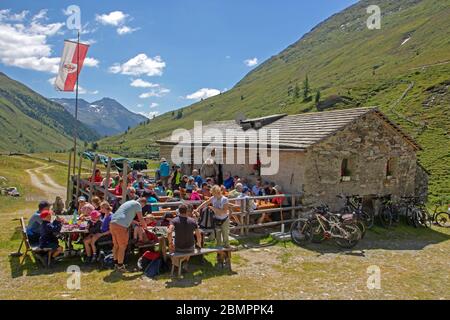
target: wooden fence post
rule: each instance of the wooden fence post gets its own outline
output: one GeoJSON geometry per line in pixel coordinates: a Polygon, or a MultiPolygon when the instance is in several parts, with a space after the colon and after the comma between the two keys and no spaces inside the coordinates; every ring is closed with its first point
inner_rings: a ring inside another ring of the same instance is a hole
{"type": "Polygon", "coordinates": [[[245,201],[244,199],[240,201],[240,210],[239,221],[240,225],[242,228],[240,229],[240,233],[242,236],[245,232],[245,227],[244,229],[245,223],[245,210],[246,212],[245,205],[245,201]]]}
{"type": "MultiPolygon", "coordinates": [[[[71,173],[72,157],[72,153],[73,152],[69,151],[68,174],[67,181],[66,202],[66,209],[68,209],[69,204],[72,198],[73,190],[73,188],[71,188],[71,173]]],[[[75,164],[74,165],[75,167],[75,164]]]]}
{"type": "Polygon", "coordinates": [[[96,154],[95,153],[94,160],[92,167],[92,174],[90,179],[89,188],[89,201],[91,201],[93,194],[94,189],[96,185],[95,184],[95,171],[96,171],[98,155],[96,154]]]}
{"type": "Polygon", "coordinates": [[[128,183],[127,182],[128,169],[128,165],[127,161],[125,161],[123,167],[123,176],[122,193],[122,197],[121,204],[125,203],[126,202],[127,192],[128,183]]]}
{"type": "MultiPolygon", "coordinates": [[[[77,181],[76,188],[76,197],[77,199],[79,195],[80,185],[81,177],[82,159],[82,153],[80,153],[79,162],[78,173],[76,183],[77,181]]],[[[73,157],[76,158],[76,156],[73,157]]],[[[75,168],[75,163],[74,166],[75,168]]]]}
{"type": "Polygon", "coordinates": [[[110,174],[111,168],[111,164],[112,158],[110,157],[108,157],[107,171],[106,174],[106,185],[102,186],[105,188],[104,199],[104,200],[108,200],[108,194],[107,192],[109,188],[110,174]]]}
{"type": "Polygon", "coordinates": [[[248,226],[251,224],[250,223],[250,211],[246,209],[249,208],[249,203],[250,199],[245,199],[245,223],[247,226],[245,229],[245,234],[248,235],[249,235],[249,230],[250,230],[248,226]]]}

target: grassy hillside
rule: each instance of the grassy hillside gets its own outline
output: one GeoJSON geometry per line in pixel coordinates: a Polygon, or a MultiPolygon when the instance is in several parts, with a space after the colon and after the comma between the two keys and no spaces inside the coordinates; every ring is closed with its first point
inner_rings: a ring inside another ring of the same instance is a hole
{"type": "MultiPolygon", "coordinates": [[[[60,150],[69,148],[71,144],[74,125],[74,118],[62,106],[43,97],[22,84],[9,78],[4,74],[0,72],[0,132],[2,136],[0,140],[0,151],[27,152],[60,150]]],[[[97,139],[99,136],[95,132],[79,122],[78,133],[78,137],[83,140],[90,141],[97,139]]]]}
{"type": "Polygon", "coordinates": [[[180,127],[191,128],[195,119],[205,121],[234,119],[239,112],[249,117],[259,116],[283,112],[292,113],[308,112],[336,108],[346,108],[377,105],[394,121],[398,123],[425,148],[420,154],[420,161],[432,173],[430,185],[432,196],[450,194],[450,136],[450,98],[449,94],[450,70],[450,0],[420,0],[376,1],[362,1],[331,17],[314,28],[297,42],[257,67],[227,92],[184,108],[181,119],[175,119],[177,112],[163,114],[143,126],[139,126],[125,134],[108,138],[100,141],[100,149],[115,153],[144,156],[154,149],[154,140],[169,135],[172,130],[180,127]],[[366,26],[367,15],[366,8],[373,3],[381,7],[382,18],[380,30],[369,30],[366,26]],[[310,97],[304,101],[302,87],[307,75],[311,89],[310,97]],[[321,97],[318,104],[314,100],[318,90],[321,97]]]}

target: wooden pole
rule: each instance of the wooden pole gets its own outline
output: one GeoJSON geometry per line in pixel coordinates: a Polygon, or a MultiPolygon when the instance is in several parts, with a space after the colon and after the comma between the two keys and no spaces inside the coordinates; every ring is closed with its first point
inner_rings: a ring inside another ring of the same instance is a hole
{"type": "Polygon", "coordinates": [[[98,155],[96,154],[95,153],[92,169],[92,175],[90,179],[89,188],[89,201],[93,200],[92,199],[94,189],[96,185],[95,184],[95,171],[96,171],[98,155]]]}
{"type": "MultiPolygon", "coordinates": [[[[76,162],[77,140],[78,120],[78,97],[79,87],[78,82],[80,70],[79,67],[79,51],[80,45],[79,47],[80,39],[80,33],[78,30],[77,39],[77,45],[76,50],[77,58],[76,62],[77,66],[76,75],[76,91],[75,108],[75,112],[74,116],[75,120],[74,127],[74,133],[73,137],[74,143],[74,165],[76,162]]],[[[75,176],[75,165],[73,169],[73,173],[75,176]]]]}
{"type": "MultiPolygon", "coordinates": [[[[248,202],[249,201],[251,200],[249,199],[245,199],[245,209],[246,207],[245,214],[245,223],[247,226],[250,225],[250,211],[246,209],[249,207],[248,202]]],[[[249,233],[249,228],[247,228],[249,227],[245,228],[245,234],[248,235],[249,233]]]]}
{"type": "MultiPolygon", "coordinates": [[[[108,188],[109,189],[110,174],[111,168],[111,164],[112,158],[110,157],[108,157],[107,171],[106,174],[106,185],[103,186],[107,192],[108,188]]],[[[108,201],[108,194],[106,191],[104,194],[104,200],[108,201]]]]}
{"type": "MultiPolygon", "coordinates": [[[[77,181],[76,192],[76,198],[78,198],[79,194],[80,186],[81,176],[82,160],[82,153],[80,153],[79,162],[78,173],[76,181],[77,181]]],[[[75,167],[75,164],[74,165],[75,167]]]]}
{"type": "Polygon", "coordinates": [[[72,154],[69,150],[68,172],[67,181],[66,201],[66,209],[67,209],[72,198],[73,189],[71,187],[71,172],[72,158],[72,154]]]}
{"type": "MultiPolygon", "coordinates": [[[[240,201],[240,210],[239,221],[241,225],[244,225],[245,223],[245,219],[246,203],[245,199],[244,199],[240,201]]],[[[242,236],[245,232],[245,230],[244,229],[240,229],[240,233],[242,236]]]]}
{"type": "Polygon", "coordinates": [[[128,169],[128,165],[127,161],[125,161],[123,167],[123,176],[122,193],[122,197],[121,204],[125,203],[126,202],[127,190],[128,185],[127,181],[128,169]]]}
{"type": "MultiPolygon", "coordinates": [[[[295,207],[296,200],[295,199],[295,195],[292,195],[291,200],[291,207],[295,208],[293,207],[295,207]]],[[[292,220],[295,216],[295,209],[293,209],[292,209],[291,214],[291,218],[292,220]]]]}

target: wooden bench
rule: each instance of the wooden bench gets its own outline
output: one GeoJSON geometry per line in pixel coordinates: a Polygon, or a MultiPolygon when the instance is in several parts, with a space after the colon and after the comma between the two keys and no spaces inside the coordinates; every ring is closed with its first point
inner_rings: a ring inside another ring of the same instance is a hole
{"type": "Polygon", "coordinates": [[[226,266],[231,272],[231,252],[235,250],[231,248],[217,247],[207,248],[195,249],[195,251],[189,253],[179,252],[169,253],[168,255],[171,259],[172,266],[171,269],[171,275],[172,277],[176,266],[178,269],[178,277],[182,276],[181,275],[182,266],[183,262],[187,262],[191,257],[196,256],[202,256],[206,254],[213,253],[218,253],[218,262],[222,268],[226,266]]]}
{"type": "Polygon", "coordinates": [[[31,253],[35,261],[40,261],[45,267],[49,267],[51,262],[52,254],[53,249],[49,248],[41,248],[38,246],[32,246],[29,240],[27,233],[25,221],[23,217],[21,217],[20,220],[21,227],[22,241],[17,252],[15,255],[19,257],[19,263],[21,266],[24,262],[27,256],[31,253]],[[46,254],[47,261],[44,261],[40,255],[43,255],[46,254]],[[23,254],[21,251],[23,246],[25,246],[25,251],[23,254]]]}

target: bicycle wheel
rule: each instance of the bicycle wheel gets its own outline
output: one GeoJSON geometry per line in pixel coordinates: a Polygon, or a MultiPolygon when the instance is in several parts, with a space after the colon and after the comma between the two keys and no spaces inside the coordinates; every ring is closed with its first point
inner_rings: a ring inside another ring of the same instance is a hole
{"type": "Polygon", "coordinates": [[[340,247],[348,249],[352,248],[358,243],[361,238],[361,234],[358,227],[354,224],[341,224],[340,226],[335,228],[332,232],[332,234],[337,234],[334,238],[335,243],[340,247]]]}
{"type": "Polygon", "coordinates": [[[411,211],[411,224],[416,228],[418,228],[420,225],[420,217],[421,213],[419,209],[417,208],[413,208],[411,211]]]}
{"type": "Polygon", "coordinates": [[[378,216],[383,227],[388,228],[390,228],[392,224],[393,220],[393,215],[390,208],[385,206],[385,207],[382,208],[378,216]]]}
{"type": "Polygon", "coordinates": [[[444,227],[450,227],[450,215],[446,212],[440,212],[435,215],[435,221],[439,226],[444,227]]]}
{"type": "Polygon", "coordinates": [[[413,220],[414,213],[412,209],[411,208],[407,208],[406,211],[405,216],[407,225],[415,226],[414,225],[414,218],[413,220]]]}
{"type": "Polygon", "coordinates": [[[428,213],[425,208],[420,208],[419,211],[419,217],[418,215],[419,220],[418,220],[420,225],[424,227],[426,227],[430,228],[431,226],[431,220],[428,213]]]}
{"type": "Polygon", "coordinates": [[[359,219],[357,219],[354,221],[353,222],[355,225],[359,230],[360,231],[361,239],[363,239],[366,233],[367,229],[364,222],[359,219]]]}
{"type": "Polygon", "coordinates": [[[374,223],[374,214],[372,213],[368,213],[364,211],[361,211],[361,215],[364,220],[365,224],[368,229],[371,229],[373,227],[374,223]]]}
{"type": "Polygon", "coordinates": [[[296,220],[291,226],[290,232],[292,241],[296,244],[296,245],[301,246],[310,241],[311,237],[311,226],[308,220],[296,220]]]}
{"type": "Polygon", "coordinates": [[[311,242],[316,243],[320,243],[324,241],[326,237],[325,234],[324,230],[321,225],[317,219],[313,219],[315,220],[310,221],[311,233],[311,242]]]}

